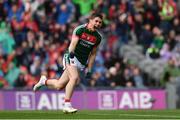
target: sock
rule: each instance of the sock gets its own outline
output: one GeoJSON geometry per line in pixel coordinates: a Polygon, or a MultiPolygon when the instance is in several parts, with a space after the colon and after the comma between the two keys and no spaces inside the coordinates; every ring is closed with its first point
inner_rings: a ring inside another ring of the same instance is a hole
{"type": "Polygon", "coordinates": [[[64,106],[67,107],[71,107],[71,104],[70,99],[65,99],[64,106]]]}
{"type": "Polygon", "coordinates": [[[70,99],[65,99],[65,103],[68,102],[70,103],[70,99]]]}
{"type": "Polygon", "coordinates": [[[45,75],[41,75],[40,80],[40,81],[43,85],[47,85],[47,82],[46,84],[47,80],[47,79],[45,75]]]}
{"type": "Polygon", "coordinates": [[[44,85],[47,86],[47,83],[48,79],[46,80],[45,81],[44,85]]]}

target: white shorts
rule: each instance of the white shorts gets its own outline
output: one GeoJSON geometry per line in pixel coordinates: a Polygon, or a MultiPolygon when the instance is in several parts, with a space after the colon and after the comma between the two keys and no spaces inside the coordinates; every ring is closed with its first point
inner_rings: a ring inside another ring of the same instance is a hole
{"type": "MultiPolygon", "coordinates": [[[[70,65],[75,66],[81,71],[83,71],[85,67],[84,64],[83,66],[75,56],[72,60],[70,57],[70,64],[70,65]]],[[[63,60],[63,70],[67,69],[66,68],[66,65],[69,64],[69,63],[66,62],[65,57],[64,55],[63,60]]]]}

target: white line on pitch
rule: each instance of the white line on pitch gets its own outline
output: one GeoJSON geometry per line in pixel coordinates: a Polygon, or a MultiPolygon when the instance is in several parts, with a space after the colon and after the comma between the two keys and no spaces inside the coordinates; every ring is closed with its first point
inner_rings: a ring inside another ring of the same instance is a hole
{"type": "Polygon", "coordinates": [[[147,114],[149,115],[135,114],[122,114],[124,113],[118,114],[97,114],[91,113],[93,114],[85,114],[88,115],[93,115],[106,116],[112,115],[115,116],[113,115],[124,116],[130,116],[143,117],[153,117],[166,118],[173,118],[171,119],[176,118],[180,118],[180,116],[176,116],[168,115],[170,116],[165,115],[161,116],[163,115],[153,115],[147,114]]]}

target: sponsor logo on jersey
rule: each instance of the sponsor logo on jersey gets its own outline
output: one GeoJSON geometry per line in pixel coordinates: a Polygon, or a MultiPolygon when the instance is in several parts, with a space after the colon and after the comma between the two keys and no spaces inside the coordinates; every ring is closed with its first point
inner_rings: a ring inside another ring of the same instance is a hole
{"type": "Polygon", "coordinates": [[[82,33],[82,36],[81,34],[80,39],[82,39],[88,41],[92,43],[96,43],[96,37],[92,35],[86,33],[82,33]]]}

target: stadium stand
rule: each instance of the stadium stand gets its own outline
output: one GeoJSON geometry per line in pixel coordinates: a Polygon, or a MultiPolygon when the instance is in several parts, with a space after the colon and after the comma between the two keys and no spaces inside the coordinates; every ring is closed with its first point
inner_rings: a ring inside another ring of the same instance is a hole
{"type": "Polygon", "coordinates": [[[101,34],[104,36],[99,52],[97,56],[92,80],[85,80],[83,76],[79,86],[95,87],[93,86],[106,87],[111,87],[115,88],[120,87],[133,87],[137,88],[148,87],[164,87],[165,83],[172,80],[172,78],[180,81],[180,20],[179,7],[180,1],[176,0],[109,0],[105,1],[101,0],[1,0],[0,3],[0,88],[4,89],[17,88],[31,89],[33,85],[37,82],[41,74],[45,74],[51,78],[56,78],[60,76],[62,72],[62,56],[68,45],[71,38],[71,34],[74,27],[85,22],[92,11],[97,11],[102,12],[105,19],[101,34]],[[122,14],[127,15],[125,21],[122,20],[122,14]]]}

